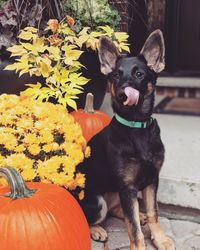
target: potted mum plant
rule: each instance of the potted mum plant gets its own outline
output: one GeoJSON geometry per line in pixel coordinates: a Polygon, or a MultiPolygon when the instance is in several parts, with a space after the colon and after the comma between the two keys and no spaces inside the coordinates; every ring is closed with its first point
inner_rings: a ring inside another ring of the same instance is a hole
{"type": "MultiPolygon", "coordinates": [[[[34,100],[30,102],[29,98],[22,96],[10,95],[4,94],[0,96],[0,167],[10,166],[18,170],[26,181],[30,181],[52,183],[62,186],[69,190],[81,199],[85,196],[83,191],[85,180],[84,174],[80,173],[76,168],[79,163],[83,161],[84,157],[89,157],[90,153],[90,148],[86,146],[86,141],[82,134],[79,124],[74,122],[73,118],[62,105],[55,105],[51,103],[34,100]]],[[[5,179],[0,179],[0,186],[6,184],[5,179]]]]}

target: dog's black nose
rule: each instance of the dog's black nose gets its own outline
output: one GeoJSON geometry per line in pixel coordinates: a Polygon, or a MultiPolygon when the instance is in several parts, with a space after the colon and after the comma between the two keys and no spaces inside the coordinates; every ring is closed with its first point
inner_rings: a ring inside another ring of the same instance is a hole
{"type": "Polygon", "coordinates": [[[122,89],[118,90],[117,95],[118,100],[122,102],[126,101],[127,98],[124,91],[125,88],[120,88],[122,89]]]}

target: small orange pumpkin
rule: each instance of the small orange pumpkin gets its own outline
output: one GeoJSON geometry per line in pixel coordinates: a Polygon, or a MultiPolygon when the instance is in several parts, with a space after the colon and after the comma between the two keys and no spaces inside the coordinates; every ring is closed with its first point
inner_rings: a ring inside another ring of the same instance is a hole
{"type": "Polygon", "coordinates": [[[0,175],[5,177],[9,184],[11,192],[6,195],[4,194],[10,189],[6,188],[0,188],[0,233],[1,239],[0,248],[3,250],[16,250],[18,249],[29,250],[91,250],[90,237],[88,225],[81,209],[77,202],[68,191],[62,188],[53,184],[37,183],[27,183],[27,187],[25,184],[20,174],[14,169],[10,167],[6,167],[4,168],[0,168],[0,175]]]}
{"type": "Polygon", "coordinates": [[[108,115],[103,112],[98,110],[94,110],[93,101],[94,97],[92,93],[88,93],[86,99],[85,107],[84,109],[80,109],[76,111],[71,112],[71,113],[75,120],[76,121],[79,123],[82,129],[83,136],[84,136],[87,142],[95,135],[99,132],[110,123],[111,119],[108,115]]]}

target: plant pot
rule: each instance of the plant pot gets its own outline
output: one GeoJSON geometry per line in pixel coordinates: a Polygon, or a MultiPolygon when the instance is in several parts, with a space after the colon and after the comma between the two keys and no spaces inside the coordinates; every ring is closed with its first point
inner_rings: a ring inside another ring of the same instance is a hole
{"type": "Polygon", "coordinates": [[[1,60],[1,57],[0,59],[0,94],[6,93],[7,94],[14,94],[19,95],[21,91],[25,90],[26,88],[25,84],[32,83],[36,83],[37,81],[41,81],[41,78],[37,77],[30,77],[29,74],[25,74],[20,77],[19,76],[15,71],[5,70],[4,69],[7,65],[11,64],[15,61],[8,59],[1,60]]]}
{"type": "Polygon", "coordinates": [[[99,109],[103,102],[105,95],[107,87],[107,83],[106,76],[101,73],[100,68],[100,64],[97,52],[91,51],[92,50],[87,50],[86,52],[82,54],[80,58],[80,62],[86,67],[81,70],[85,78],[91,79],[84,87],[84,93],[80,94],[77,103],[78,108],[84,108],[85,104],[86,97],[88,93],[92,93],[94,96],[94,109],[99,109]]]}

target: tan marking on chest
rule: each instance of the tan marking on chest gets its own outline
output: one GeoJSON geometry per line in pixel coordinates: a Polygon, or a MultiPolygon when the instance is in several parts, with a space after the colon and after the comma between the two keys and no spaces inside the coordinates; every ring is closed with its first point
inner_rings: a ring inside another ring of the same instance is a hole
{"type": "Polygon", "coordinates": [[[139,167],[138,162],[133,158],[132,157],[131,162],[125,164],[125,165],[121,170],[120,168],[120,173],[119,173],[124,183],[124,184],[129,185],[135,184],[134,183],[138,173],[139,167]]]}

